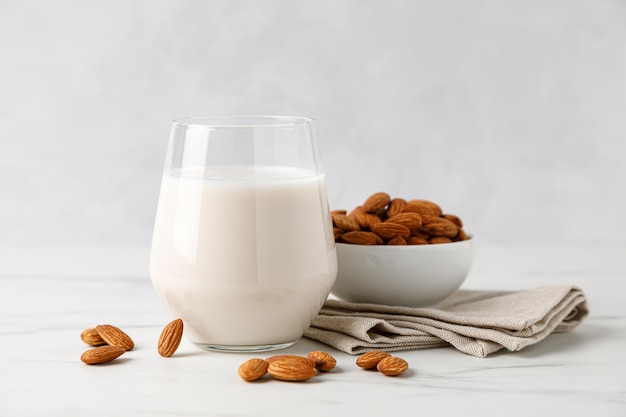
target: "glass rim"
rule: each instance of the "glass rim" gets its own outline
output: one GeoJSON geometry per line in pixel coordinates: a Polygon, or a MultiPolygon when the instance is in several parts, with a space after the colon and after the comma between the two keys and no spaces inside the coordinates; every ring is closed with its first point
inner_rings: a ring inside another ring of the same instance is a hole
{"type": "Polygon", "coordinates": [[[246,128],[277,127],[294,127],[300,125],[311,125],[315,119],[299,116],[271,115],[227,115],[225,116],[198,116],[179,118],[173,120],[172,125],[175,127],[215,128],[246,128]]]}

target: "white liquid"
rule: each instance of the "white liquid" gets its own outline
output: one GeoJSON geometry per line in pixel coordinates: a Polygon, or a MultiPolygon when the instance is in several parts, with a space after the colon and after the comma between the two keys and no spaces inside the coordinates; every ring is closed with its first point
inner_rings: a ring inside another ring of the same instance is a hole
{"type": "Polygon", "coordinates": [[[253,168],[225,167],[211,170],[192,169],[166,174],[162,182],[153,239],[150,264],[152,282],[163,302],[173,316],[182,318],[185,324],[185,334],[192,342],[202,345],[228,345],[233,346],[274,345],[293,342],[299,339],[323,304],[335,281],[337,266],[335,247],[328,209],[324,177],[313,172],[294,168],[259,167],[253,168]]]}

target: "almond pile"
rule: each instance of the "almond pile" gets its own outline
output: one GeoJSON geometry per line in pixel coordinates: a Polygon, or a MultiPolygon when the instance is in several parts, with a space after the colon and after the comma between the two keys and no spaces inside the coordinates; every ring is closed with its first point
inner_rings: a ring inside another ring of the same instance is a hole
{"type": "Polygon", "coordinates": [[[439,205],[427,200],[407,200],[400,198],[391,198],[386,192],[377,192],[368,197],[362,205],[358,206],[349,213],[345,210],[335,210],[331,212],[335,242],[365,245],[415,245],[448,243],[469,239],[463,228],[463,222],[457,215],[444,213],[439,205]]]}
{"type": "Polygon", "coordinates": [[[241,364],[238,369],[238,375],[245,381],[250,382],[258,380],[267,374],[278,380],[296,382],[305,381],[317,375],[318,371],[325,372],[329,371],[335,367],[336,361],[334,357],[327,353],[322,351],[315,351],[307,354],[307,356],[289,355],[276,355],[265,359],[257,358],[250,359],[241,364]]]}
{"type": "MultiPolygon", "coordinates": [[[[134,342],[126,333],[119,328],[108,324],[104,324],[91,328],[85,329],[81,334],[81,340],[92,347],[81,355],[81,361],[88,365],[103,364],[113,361],[127,351],[134,349],[134,342]]],[[[162,331],[158,340],[157,349],[160,355],[164,357],[171,357],[177,349],[181,341],[183,332],[183,323],[181,319],[176,319],[167,324],[162,331]]]]}
{"type": "Polygon", "coordinates": [[[81,361],[89,365],[100,364],[109,362],[117,358],[127,351],[134,349],[134,342],[127,334],[117,327],[108,324],[104,324],[91,328],[85,329],[81,334],[81,340],[94,348],[85,351],[81,356],[81,361]]]}
{"type": "Polygon", "coordinates": [[[356,364],[363,369],[375,369],[387,376],[398,376],[408,369],[408,363],[403,359],[397,356],[393,356],[386,352],[377,350],[366,353],[357,358],[356,364]]]}
{"type": "MultiPolygon", "coordinates": [[[[332,355],[323,351],[313,351],[304,356],[286,354],[272,356],[265,359],[253,358],[242,363],[238,369],[238,375],[245,381],[250,382],[258,380],[269,374],[276,380],[298,382],[307,380],[317,376],[319,372],[327,372],[335,368],[337,361],[332,355]]],[[[81,340],[92,347],[81,355],[81,361],[89,365],[108,363],[119,357],[127,351],[134,349],[134,342],[126,333],[117,327],[108,324],[105,324],[86,329],[81,333],[81,340]]],[[[357,358],[356,364],[363,369],[375,369],[387,376],[398,376],[408,369],[408,363],[403,359],[383,351],[377,350],[363,354],[357,358]]],[[[161,356],[166,357],[172,356],[181,342],[183,330],[183,323],[181,319],[175,319],[166,325],[162,331],[158,343],[158,351],[161,356]]]]}
{"type": "MultiPolygon", "coordinates": [[[[238,375],[245,381],[250,382],[259,380],[267,374],[278,380],[287,381],[305,381],[318,375],[318,371],[327,372],[336,366],[336,359],[324,351],[309,352],[306,356],[290,355],[277,355],[265,359],[253,358],[242,363],[238,369],[238,375]]],[[[405,372],[409,366],[407,362],[401,358],[379,350],[363,354],[357,358],[356,365],[364,369],[374,369],[387,376],[398,376],[405,372]]]]}

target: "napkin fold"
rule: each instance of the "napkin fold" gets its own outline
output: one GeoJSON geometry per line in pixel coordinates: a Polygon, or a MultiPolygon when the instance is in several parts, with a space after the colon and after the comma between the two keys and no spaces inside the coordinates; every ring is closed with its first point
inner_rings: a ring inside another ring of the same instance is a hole
{"type": "Polygon", "coordinates": [[[580,288],[569,285],[554,285],[525,290],[509,291],[459,290],[432,308],[413,308],[361,303],[352,303],[329,299],[304,335],[349,354],[359,354],[373,350],[397,351],[452,346],[462,352],[481,358],[503,349],[517,351],[539,342],[553,332],[567,332],[575,329],[589,313],[586,297],[580,288]]]}

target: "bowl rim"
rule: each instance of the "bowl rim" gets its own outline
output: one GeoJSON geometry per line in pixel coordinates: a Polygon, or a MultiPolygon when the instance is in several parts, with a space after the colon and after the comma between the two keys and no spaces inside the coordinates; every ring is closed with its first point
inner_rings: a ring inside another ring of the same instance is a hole
{"type": "Polygon", "coordinates": [[[399,250],[397,251],[406,250],[414,250],[417,248],[421,248],[421,250],[445,250],[446,247],[450,247],[452,246],[457,247],[461,245],[471,245],[475,239],[472,235],[468,235],[468,238],[464,240],[446,243],[434,244],[412,245],[369,245],[357,244],[341,242],[335,242],[336,245],[343,247],[375,248],[381,248],[381,250],[399,250]]]}

